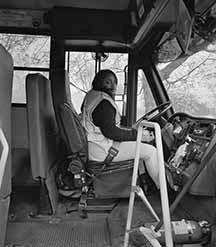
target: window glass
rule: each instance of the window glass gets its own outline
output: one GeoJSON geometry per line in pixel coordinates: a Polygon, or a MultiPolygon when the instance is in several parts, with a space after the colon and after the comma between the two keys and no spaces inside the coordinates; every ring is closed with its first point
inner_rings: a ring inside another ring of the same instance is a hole
{"type": "Polygon", "coordinates": [[[196,116],[211,117],[216,118],[216,73],[215,75],[216,67],[216,53],[214,52],[216,49],[216,44],[209,44],[205,49],[179,59],[173,62],[165,63],[161,63],[157,65],[160,74],[169,96],[172,102],[175,112],[185,112],[192,115],[196,116]]]}
{"type": "Polygon", "coordinates": [[[91,83],[93,79],[94,75],[95,67],[95,61],[93,57],[91,52],[69,52],[69,63],[67,62],[68,60],[68,51],[66,54],[66,68],[69,72],[69,76],[71,93],[72,101],[75,108],[78,113],[82,112],[81,111],[81,105],[87,91],[88,92],[91,88],[91,83]]]}
{"type": "Polygon", "coordinates": [[[39,68],[41,68],[49,70],[50,56],[50,37],[48,36],[33,35],[13,34],[0,34],[0,42],[8,51],[12,55],[14,66],[15,66],[14,71],[13,83],[12,94],[12,103],[26,103],[25,80],[27,73],[41,73],[49,79],[49,72],[41,72],[39,68]],[[26,68],[36,69],[33,71],[27,71],[26,68]],[[19,67],[19,70],[16,70],[16,67],[19,67]]]}
{"type": "Polygon", "coordinates": [[[157,106],[154,99],[150,88],[144,73],[142,69],[139,69],[138,72],[138,78],[137,97],[137,120],[145,114],[157,106]]]}
{"type": "MultiPolygon", "coordinates": [[[[26,89],[25,84],[26,76],[30,73],[38,73],[34,71],[14,71],[13,81],[12,96],[12,103],[26,103],[26,89]]],[[[47,78],[49,78],[49,72],[39,72],[42,74],[47,78]]]]}
{"type": "Polygon", "coordinates": [[[15,34],[0,34],[0,43],[9,51],[13,58],[14,64],[14,66],[25,67],[44,67],[48,68],[49,66],[50,54],[50,37],[46,36],[27,35],[15,34]]]}
{"type": "Polygon", "coordinates": [[[124,111],[123,107],[126,99],[126,95],[116,95],[115,97],[115,101],[117,105],[120,112],[120,114],[121,112],[123,116],[124,114],[125,116],[124,111]]]}
{"type": "Polygon", "coordinates": [[[125,72],[124,72],[128,63],[128,54],[114,53],[109,53],[108,56],[107,60],[101,63],[101,69],[109,69],[113,71],[116,75],[118,79],[118,83],[116,95],[115,100],[118,106],[120,112],[121,112],[123,116],[125,111],[124,107],[126,105],[124,104],[126,99],[126,95],[124,95],[125,79],[125,72]]]}

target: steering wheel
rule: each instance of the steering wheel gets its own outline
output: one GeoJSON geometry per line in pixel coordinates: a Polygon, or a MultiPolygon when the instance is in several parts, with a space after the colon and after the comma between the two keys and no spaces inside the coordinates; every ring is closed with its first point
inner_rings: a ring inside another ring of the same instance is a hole
{"type": "Polygon", "coordinates": [[[169,101],[166,102],[156,107],[142,116],[142,117],[137,120],[135,124],[136,125],[142,121],[143,120],[154,121],[159,119],[157,118],[159,118],[172,107],[172,103],[169,101]],[[154,114],[151,118],[151,115],[155,112],[157,112],[155,111],[159,111],[155,116],[154,114]]]}

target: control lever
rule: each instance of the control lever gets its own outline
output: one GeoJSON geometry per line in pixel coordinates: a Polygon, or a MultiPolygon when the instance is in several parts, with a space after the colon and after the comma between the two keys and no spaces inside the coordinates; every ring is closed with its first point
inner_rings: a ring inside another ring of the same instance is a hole
{"type": "Polygon", "coordinates": [[[152,207],[145,195],[141,187],[140,186],[136,186],[135,188],[135,192],[141,199],[149,210],[154,218],[155,218],[157,222],[160,222],[160,220],[158,216],[152,207]]]}

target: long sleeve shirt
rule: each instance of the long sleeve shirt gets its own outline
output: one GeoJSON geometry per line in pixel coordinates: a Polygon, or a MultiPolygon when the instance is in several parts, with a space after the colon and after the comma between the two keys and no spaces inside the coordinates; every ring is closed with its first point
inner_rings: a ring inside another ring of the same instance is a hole
{"type": "Polygon", "coordinates": [[[137,136],[137,132],[136,130],[131,128],[132,129],[121,128],[117,126],[115,121],[116,111],[109,101],[105,100],[102,100],[94,110],[92,114],[93,122],[96,126],[100,128],[103,135],[106,137],[115,141],[135,141],[137,136]]]}

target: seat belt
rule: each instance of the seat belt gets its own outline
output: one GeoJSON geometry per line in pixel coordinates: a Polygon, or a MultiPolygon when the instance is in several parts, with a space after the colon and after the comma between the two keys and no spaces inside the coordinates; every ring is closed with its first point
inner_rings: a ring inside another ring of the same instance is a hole
{"type": "Polygon", "coordinates": [[[115,140],[110,148],[109,147],[108,153],[104,161],[103,160],[104,166],[102,167],[107,166],[111,161],[112,163],[112,160],[116,157],[119,152],[119,147],[121,142],[115,142],[115,140]]]}
{"type": "Polygon", "coordinates": [[[101,175],[104,170],[107,166],[108,165],[111,163],[114,158],[115,157],[116,157],[119,151],[119,147],[121,142],[113,142],[112,146],[109,148],[108,153],[105,159],[100,163],[103,163],[103,165],[99,172],[94,175],[97,176],[101,175]]]}
{"type": "MultiPolygon", "coordinates": [[[[96,175],[97,176],[99,176],[103,171],[106,167],[106,166],[110,164],[114,158],[115,157],[116,157],[119,151],[118,149],[120,144],[120,142],[113,142],[112,146],[109,148],[108,153],[105,159],[102,163],[103,163],[103,165],[101,169],[96,175]]],[[[86,192],[84,188],[84,190],[81,195],[79,203],[78,208],[80,215],[81,218],[87,218],[87,210],[86,212],[87,206],[87,190],[86,192]]]]}

